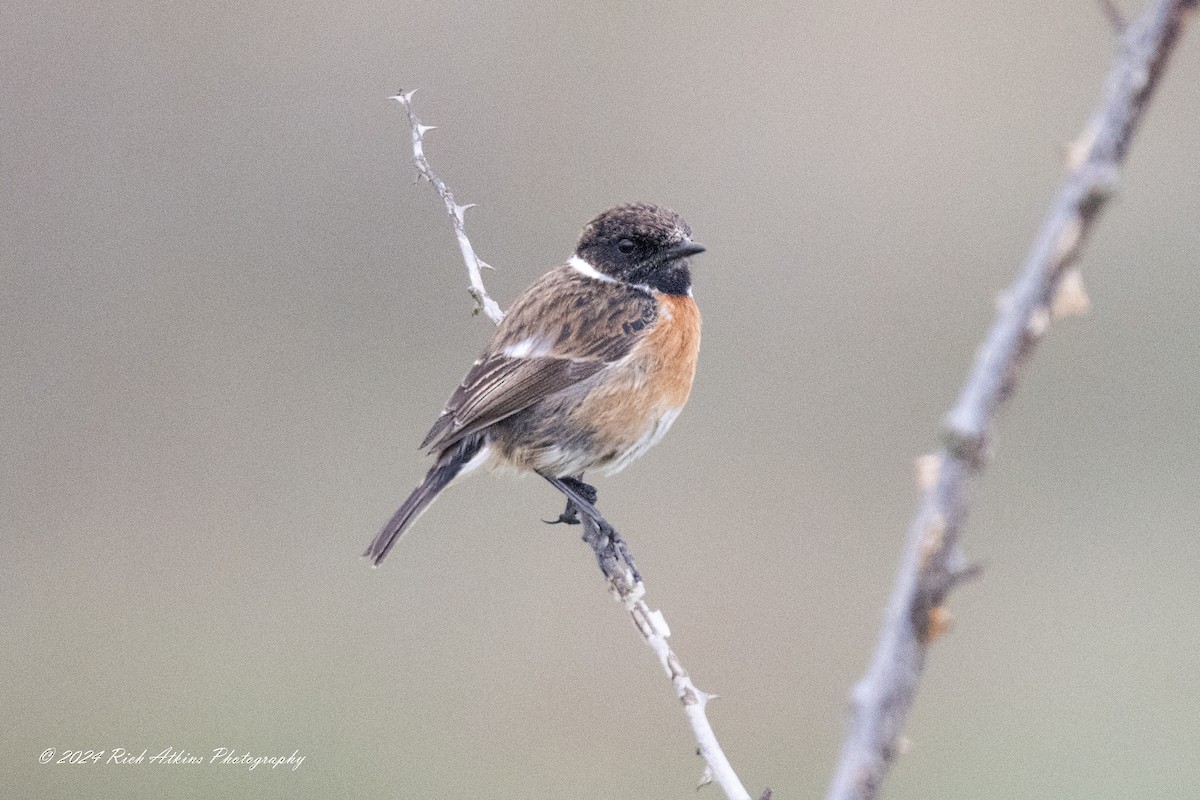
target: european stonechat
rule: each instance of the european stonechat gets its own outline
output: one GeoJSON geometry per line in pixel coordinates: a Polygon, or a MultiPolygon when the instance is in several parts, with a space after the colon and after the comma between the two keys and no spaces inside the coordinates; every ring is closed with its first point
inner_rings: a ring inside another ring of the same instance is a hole
{"type": "Polygon", "coordinates": [[[576,522],[575,509],[594,509],[595,492],[581,480],[585,471],[597,469],[608,475],[623,469],[661,439],[686,404],[692,386],[701,336],[701,318],[692,293],[688,258],[706,249],[692,240],[689,226],[675,212],[649,204],[628,204],[605,211],[584,227],[574,254],[561,266],[542,276],[514,302],[485,352],[474,363],[421,444],[437,457],[424,479],[381,530],[364,554],[378,566],[398,539],[452,480],[483,465],[511,467],[540,474],[566,495],[569,505],[559,521],[576,522]]]}

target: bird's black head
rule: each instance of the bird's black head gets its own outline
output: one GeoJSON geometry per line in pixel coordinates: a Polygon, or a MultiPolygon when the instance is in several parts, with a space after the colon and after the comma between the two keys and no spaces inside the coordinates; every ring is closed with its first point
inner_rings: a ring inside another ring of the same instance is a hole
{"type": "Polygon", "coordinates": [[[668,294],[687,295],[692,288],[687,258],[704,251],[705,247],[690,241],[691,229],[683,219],[670,210],[652,205],[637,203],[619,206],[604,212],[589,223],[582,232],[575,254],[603,275],[625,283],[644,286],[668,294]]]}

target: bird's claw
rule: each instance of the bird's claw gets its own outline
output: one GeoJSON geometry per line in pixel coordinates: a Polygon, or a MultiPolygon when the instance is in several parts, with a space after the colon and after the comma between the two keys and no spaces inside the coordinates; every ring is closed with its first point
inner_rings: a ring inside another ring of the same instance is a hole
{"type": "Polygon", "coordinates": [[[578,525],[580,522],[578,511],[573,503],[568,501],[565,509],[556,519],[550,520],[541,520],[547,524],[557,524],[578,525]]]}

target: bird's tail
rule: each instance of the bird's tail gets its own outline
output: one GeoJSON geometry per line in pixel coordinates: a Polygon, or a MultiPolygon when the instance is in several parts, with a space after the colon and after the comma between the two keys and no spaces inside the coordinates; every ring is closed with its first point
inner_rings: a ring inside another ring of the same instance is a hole
{"type": "Polygon", "coordinates": [[[421,483],[410,495],[376,536],[363,555],[372,561],[373,566],[378,566],[386,556],[395,543],[433,501],[483,448],[484,442],[482,436],[471,436],[441,454],[421,483]]]}

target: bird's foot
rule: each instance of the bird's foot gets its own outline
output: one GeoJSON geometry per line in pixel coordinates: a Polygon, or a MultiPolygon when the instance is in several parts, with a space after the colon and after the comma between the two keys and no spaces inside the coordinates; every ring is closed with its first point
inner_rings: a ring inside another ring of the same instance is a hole
{"type": "MultiPolygon", "coordinates": [[[[598,493],[595,487],[583,482],[580,478],[572,477],[563,477],[561,481],[585,500],[594,508],[598,493]]],[[[564,511],[554,520],[542,520],[547,524],[561,524],[576,525],[580,524],[579,507],[569,498],[564,511]]],[[[609,526],[602,518],[598,521],[604,526],[609,526]]]]}
{"type": "Polygon", "coordinates": [[[578,511],[574,504],[568,500],[565,509],[556,519],[550,520],[541,520],[547,524],[560,524],[577,525],[581,523],[578,515],[578,511]]]}
{"type": "Polygon", "coordinates": [[[594,506],[598,497],[598,493],[596,488],[586,483],[579,477],[565,477],[560,479],[563,483],[576,492],[589,504],[594,506]]]}
{"type": "Polygon", "coordinates": [[[641,576],[623,539],[611,524],[600,514],[595,505],[598,494],[595,488],[583,482],[580,477],[567,477],[559,478],[543,476],[568,499],[565,511],[555,520],[546,522],[574,524],[584,523],[582,538],[593,549],[602,572],[611,579],[623,576],[622,561],[628,568],[628,574],[636,584],[641,581],[641,576]]]}

